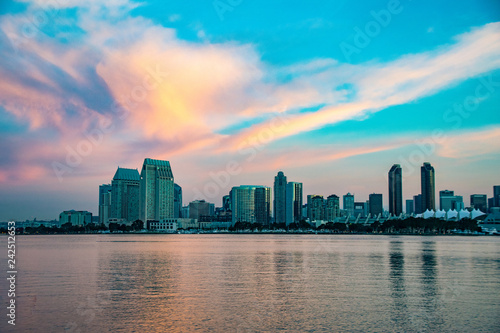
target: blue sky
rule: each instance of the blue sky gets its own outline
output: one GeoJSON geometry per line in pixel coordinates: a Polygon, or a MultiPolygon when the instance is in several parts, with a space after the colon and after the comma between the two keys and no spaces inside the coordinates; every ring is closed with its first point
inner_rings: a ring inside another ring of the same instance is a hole
{"type": "Polygon", "coordinates": [[[463,196],[467,206],[470,193],[492,194],[492,186],[500,183],[500,4],[494,1],[456,2],[406,1],[273,1],[144,1],[114,0],[105,2],[73,0],[61,1],[3,1],[0,8],[0,122],[3,158],[0,164],[0,219],[56,218],[61,210],[76,209],[97,211],[97,185],[110,182],[117,166],[139,169],[145,157],[170,160],[176,181],[184,188],[184,202],[204,198],[218,205],[231,186],[246,184],[272,185],[273,177],[282,169],[290,180],[304,182],[304,194],[339,195],[355,193],[357,202],[367,200],[370,193],[382,193],[387,206],[387,172],[393,163],[403,163],[405,199],[419,193],[418,166],[425,160],[435,165],[437,190],[448,188],[463,196]],[[238,171],[225,178],[228,163],[237,163],[238,171]]]}

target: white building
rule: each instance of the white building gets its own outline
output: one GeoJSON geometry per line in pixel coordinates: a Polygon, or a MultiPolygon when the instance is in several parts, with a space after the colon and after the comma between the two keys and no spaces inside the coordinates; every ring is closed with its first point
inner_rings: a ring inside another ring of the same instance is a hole
{"type": "Polygon", "coordinates": [[[63,211],[59,216],[59,221],[60,225],[62,225],[66,223],[70,223],[75,226],[83,226],[92,223],[92,213],[87,211],[80,211],[71,210],[67,211],[63,211]]]}

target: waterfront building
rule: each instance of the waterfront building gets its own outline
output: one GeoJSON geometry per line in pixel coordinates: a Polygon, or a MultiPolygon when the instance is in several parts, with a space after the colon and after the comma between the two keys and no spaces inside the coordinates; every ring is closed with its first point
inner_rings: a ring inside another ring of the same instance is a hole
{"type": "Polygon", "coordinates": [[[127,222],[131,222],[140,219],[139,212],[140,177],[137,169],[118,168],[111,183],[112,188],[111,193],[111,210],[109,216],[109,218],[127,222]]]}
{"type": "Polygon", "coordinates": [[[480,210],[480,211],[484,212],[488,212],[487,205],[487,195],[483,194],[473,194],[471,195],[470,196],[470,204],[471,208],[480,210]]]}
{"type": "Polygon", "coordinates": [[[98,210],[99,224],[106,224],[110,216],[111,204],[112,189],[112,185],[110,184],[103,184],[99,186],[99,201],[98,210]]]}
{"type": "Polygon", "coordinates": [[[288,182],[286,189],[286,224],[288,225],[292,223],[300,222],[302,218],[303,193],[303,184],[298,182],[288,182]]]}
{"type": "Polygon", "coordinates": [[[201,216],[214,216],[215,206],[213,203],[206,202],[205,200],[196,200],[189,203],[189,218],[192,219],[200,219],[201,216]]]}
{"type": "Polygon", "coordinates": [[[349,193],[347,193],[347,194],[343,196],[343,210],[349,215],[354,215],[354,195],[349,193]]]}
{"type": "Polygon", "coordinates": [[[287,178],[282,171],[279,171],[277,175],[274,180],[274,198],[273,203],[274,223],[286,223],[286,198],[287,178]]]}
{"type": "Polygon", "coordinates": [[[406,202],[406,214],[408,214],[409,215],[414,213],[414,201],[410,199],[407,199],[406,202]]]}
{"type": "Polygon", "coordinates": [[[182,187],[175,183],[174,184],[174,218],[181,218],[182,216],[182,187]]]}
{"type": "Polygon", "coordinates": [[[402,167],[398,164],[394,164],[391,168],[388,174],[389,192],[389,213],[393,215],[399,216],[403,210],[402,177],[402,167]]]}
{"type": "Polygon", "coordinates": [[[420,194],[413,197],[414,207],[414,212],[415,214],[419,214],[423,213],[422,200],[422,195],[420,194]]]}
{"type": "Polygon", "coordinates": [[[308,212],[307,216],[311,222],[314,221],[320,220],[324,220],[325,218],[324,205],[324,199],[322,195],[308,195],[307,198],[307,208],[308,212]]]}
{"type": "Polygon", "coordinates": [[[333,222],[336,218],[340,216],[340,199],[337,195],[333,194],[329,196],[328,196],[326,200],[325,213],[325,217],[326,221],[333,222]]]}
{"type": "Polygon", "coordinates": [[[450,210],[454,210],[459,211],[463,209],[464,209],[463,197],[462,196],[458,196],[452,195],[454,196],[444,196],[441,198],[442,204],[441,210],[446,212],[450,210]]]}
{"type": "Polygon", "coordinates": [[[495,185],[497,186],[493,186],[493,193],[494,203],[495,207],[500,207],[500,185],[495,185]]]}
{"type": "Polygon", "coordinates": [[[429,162],[425,162],[421,168],[421,187],[422,201],[422,205],[421,209],[424,211],[429,210],[435,210],[435,171],[429,162]]]}
{"type": "Polygon", "coordinates": [[[439,191],[440,211],[441,210],[446,210],[443,207],[443,202],[442,198],[447,197],[454,196],[454,191],[445,189],[447,190],[443,190],[439,191]]]}
{"type": "Polygon", "coordinates": [[[92,223],[92,213],[87,211],[80,211],[71,210],[67,211],[63,211],[59,216],[59,225],[62,225],[66,223],[70,223],[74,226],[84,226],[88,224],[92,223]]]}
{"type": "Polygon", "coordinates": [[[364,201],[366,202],[354,202],[354,208],[352,216],[357,218],[358,216],[361,217],[367,217],[369,213],[369,201],[364,201]]]}
{"type": "Polygon", "coordinates": [[[377,216],[381,214],[383,214],[383,195],[374,193],[369,195],[369,211],[372,217],[373,216],[377,216]]]}
{"type": "Polygon", "coordinates": [[[151,220],[157,221],[174,217],[174,178],[169,161],[146,158],[144,161],[140,176],[141,188],[140,200],[141,218],[144,222],[151,220]]]}
{"type": "Polygon", "coordinates": [[[231,191],[232,221],[233,226],[237,222],[259,223],[265,225],[269,225],[271,218],[271,211],[270,207],[271,197],[271,188],[264,186],[242,185],[241,186],[233,187],[231,191]]]}

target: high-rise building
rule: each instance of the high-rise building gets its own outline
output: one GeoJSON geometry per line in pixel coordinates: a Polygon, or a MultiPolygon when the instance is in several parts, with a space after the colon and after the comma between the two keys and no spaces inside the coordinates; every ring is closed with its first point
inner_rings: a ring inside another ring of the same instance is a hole
{"type": "Polygon", "coordinates": [[[111,183],[112,188],[111,195],[111,210],[109,216],[110,218],[122,220],[125,222],[131,222],[140,219],[139,212],[140,177],[137,169],[118,168],[111,183]]]}
{"type": "Polygon", "coordinates": [[[212,203],[207,202],[204,200],[196,200],[189,203],[189,218],[194,219],[200,219],[201,216],[213,216],[214,214],[214,204],[212,203]]]}
{"type": "Polygon", "coordinates": [[[329,196],[328,195],[326,202],[325,213],[325,217],[327,221],[332,222],[336,219],[335,218],[340,216],[340,199],[337,195],[333,194],[329,196]]]}
{"type": "Polygon", "coordinates": [[[222,207],[225,212],[231,211],[231,199],[230,195],[224,195],[222,199],[222,207]]]}
{"type": "Polygon", "coordinates": [[[398,216],[402,213],[403,209],[402,180],[402,167],[398,164],[394,164],[391,168],[388,174],[389,188],[389,212],[393,215],[398,216]]]}
{"type": "Polygon", "coordinates": [[[324,220],[325,218],[324,203],[324,199],[322,195],[308,195],[307,198],[307,207],[308,213],[307,217],[308,217],[310,221],[315,221],[324,220]]]}
{"type": "Polygon", "coordinates": [[[237,222],[259,223],[265,225],[269,225],[271,218],[270,201],[271,203],[271,188],[264,186],[240,185],[242,186],[233,187],[231,191],[232,220],[233,225],[237,222]]]}
{"type": "Polygon", "coordinates": [[[367,202],[354,202],[354,208],[353,213],[352,215],[357,218],[358,216],[362,218],[367,217],[369,213],[369,201],[365,201],[367,202]]]}
{"type": "Polygon", "coordinates": [[[441,198],[442,204],[441,210],[447,211],[452,210],[456,210],[458,211],[464,208],[463,198],[462,196],[458,196],[452,195],[454,196],[444,196],[441,198]]]}
{"type": "Polygon", "coordinates": [[[422,203],[422,207],[421,207],[423,211],[430,210],[435,210],[435,171],[429,162],[424,162],[421,168],[421,185],[422,203]]]}
{"type": "Polygon", "coordinates": [[[347,194],[343,196],[343,209],[347,212],[345,213],[352,216],[353,214],[354,216],[354,195],[349,193],[347,193],[347,194]]]}
{"type": "Polygon", "coordinates": [[[369,209],[371,216],[378,216],[379,214],[383,214],[383,195],[374,193],[369,195],[369,209]]]}
{"type": "Polygon", "coordinates": [[[279,171],[274,181],[274,199],[273,203],[274,223],[286,223],[286,196],[287,178],[282,171],[279,171]]]}
{"type": "Polygon", "coordinates": [[[406,202],[406,214],[410,215],[410,214],[414,213],[414,201],[410,199],[407,199],[406,202]]]}
{"type": "Polygon", "coordinates": [[[80,211],[70,210],[68,211],[63,211],[59,216],[59,221],[60,225],[67,224],[65,223],[70,223],[74,226],[84,226],[88,224],[92,223],[92,213],[87,211],[80,211]]]}
{"type": "Polygon", "coordinates": [[[99,215],[99,223],[102,224],[108,223],[107,222],[110,216],[111,204],[111,199],[112,185],[110,184],[103,184],[99,186],[99,205],[98,209],[99,215]]]}
{"type": "Polygon", "coordinates": [[[493,186],[493,195],[495,207],[500,207],[500,185],[495,185],[497,186],[493,186]]]}
{"type": "Polygon", "coordinates": [[[442,190],[440,191],[439,192],[440,210],[445,210],[443,204],[443,202],[442,198],[447,197],[454,196],[454,191],[450,190],[442,190]]]}
{"type": "Polygon", "coordinates": [[[140,196],[141,218],[145,223],[149,220],[157,221],[174,217],[174,178],[169,161],[158,160],[146,158],[143,164],[141,174],[141,194],[140,196]]]}
{"type": "Polygon", "coordinates": [[[474,194],[470,195],[470,204],[472,208],[477,209],[483,212],[488,212],[487,205],[487,195],[483,194],[474,194]]]}
{"type": "Polygon", "coordinates": [[[182,188],[178,184],[174,183],[174,218],[181,218],[182,216],[182,188]]]}
{"type": "Polygon", "coordinates": [[[422,195],[420,194],[413,197],[414,207],[414,212],[415,214],[419,214],[423,213],[422,202],[422,195]]]}
{"type": "Polygon", "coordinates": [[[302,183],[296,182],[288,182],[286,189],[286,224],[288,225],[292,223],[300,222],[302,218],[303,190],[302,183]]]}

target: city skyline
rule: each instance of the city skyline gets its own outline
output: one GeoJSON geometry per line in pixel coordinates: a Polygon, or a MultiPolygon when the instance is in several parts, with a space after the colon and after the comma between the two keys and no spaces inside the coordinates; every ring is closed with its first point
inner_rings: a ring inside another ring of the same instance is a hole
{"type": "Polygon", "coordinates": [[[383,193],[383,208],[388,210],[387,173],[392,164],[400,164],[403,172],[403,201],[420,193],[420,165],[428,160],[437,171],[435,190],[452,189],[469,205],[470,195],[485,194],[491,198],[491,186],[499,184],[500,130],[500,4],[492,1],[457,1],[452,6],[425,1],[365,1],[361,3],[312,1],[296,6],[283,2],[245,1],[224,10],[209,1],[195,6],[191,3],[155,1],[142,3],[126,0],[103,3],[96,1],[55,1],[49,9],[41,0],[6,0],[0,6],[0,106],[1,160],[0,165],[0,220],[50,219],[67,209],[88,210],[97,215],[96,188],[109,181],[116,168],[139,168],[144,156],[171,161],[176,183],[182,186],[184,202],[202,199],[220,204],[221,197],[240,184],[263,184],[273,188],[272,178],[282,169],[288,178],[303,183],[304,196],[354,193],[357,201],[366,201],[371,193],[383,193]]]}

